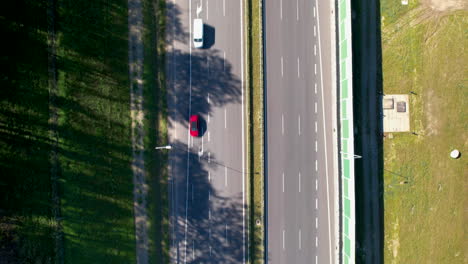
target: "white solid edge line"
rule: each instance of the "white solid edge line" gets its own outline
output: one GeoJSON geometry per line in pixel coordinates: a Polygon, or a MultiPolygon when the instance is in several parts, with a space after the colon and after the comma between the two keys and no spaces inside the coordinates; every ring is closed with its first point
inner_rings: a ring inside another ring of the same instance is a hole
{"type": "Polygon", "coordinates": [[[245,178],[245,137],[244,132],[245,134],[244,127],[244,49],[243,45],[244,41],[243,37],[243,0],[240,0],[240,21],[241,33],[240,31],[241,39],[240,43],[241,47],[241,96],[242,108],[241,112],[242,118],[242,205],[243,203],[242,210],[243,222],[242,222],[243,250],[243,263],[245,264],[246,259],[245,236],[245,178]]]}
{"type": "MultiPolygon", "coordinates": [[[[187,261],[187,239],[188,219],[188,200],[189,178],[190,175],[189,170],[190,147],[187,145],[187,164],[186,185],[186,193],[185,216],[184,239],[184,263],[188,262],[187,261]]],[[[189,117],[191,113],[191,106],[192,74],[192,43],[191,39],[192,35],[192,24],[191,1],[189,1],[189,34],[190,38],[189,45],[189,117]]],[[[190,132],[187,127],[187,143],[190,141],[190,132]]]]}
{"type": "MultiPolygon", "coordinates": [[[[332,257],[332,253],[331,230],[330,218],[329,191],[329,187],[328,170],[327,149],[325,146],[324,150],[325,154],[325,169],[326,181],[327,189],[326,187],[327,199],[327,215],[328,219],[329,247],[329,256],[330,262],[333,258],[332,257]]],[[[321,53],[320,34],[320,20],[318,12],[317,13],[318,36],[319,55],[320,71],[321,90],[322,96],[321,95],[322,101],[322,112],[323,122],[325,125],[325,111],[324,107],[323,86],[323,82],[322,59],[321,53]]],[[[325,145],[327,143],[325,129],[323,129],[325,145]]],[[[315,0],[316,4],[317,9],[318,7],[318,0],[315,0]]]]}

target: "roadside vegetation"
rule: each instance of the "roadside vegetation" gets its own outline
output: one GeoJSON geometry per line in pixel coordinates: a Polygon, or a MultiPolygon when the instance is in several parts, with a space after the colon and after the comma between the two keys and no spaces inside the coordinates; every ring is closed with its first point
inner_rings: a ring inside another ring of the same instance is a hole
{"type": "Polygon", "coordinates": [[[44,2],[28,0],[3,2],[0,11],[0,25],[4,40],[0,52],[1,67],[0,76],[0,227],[0,262],[7,263],[54,263],[54,240],[53,236],[56,224],[53,217],[50,205],[51,189],[51,182],[49,162],[49,155],[51,148],[48,123],[49,115],[47,36],[47,8],[44,2]]]}
{"type": "Polygon", "coordinates": [[[249,226],[250,236],[250,263],[263,263],[265,251],[264,246],[264,194],[263,190],[264,186],[264,172],[263,167],[264,163],[263,146],[263,121],[263,54],[263,37],[261,32],[262,22],[262,17],[260,1],[246,1],[247,43],[248,81],[247,90],[249,111],[248,112],[248,140],[249,144],[248,149],[248,155],[250,198],[249,202],[250,208],[249,226]]]}
{"type": "Polygon", "coordinates": [[[463,10],[463,1],[453,1],[459,3],[454,8],[444,9],[445,1],[433,1],[437,9],[410,1],[410,6],[401,6],[400,2],[381,0],[383,64],[383,85],[385,94],[410,94],[411,133],[393,133],[393,138],[387,137],[384,142],[384,205],[385,209],[384,228],[385,232],[384,245],[384,263],[466,263],[467,255],[466,224],[468,220],[466,212],[468,197],[466,193],[466,152],[468,148],[467,121],[468,113],[466,102],[468,98],[467,79],[468,73],[466,65],[468,59],[466,30],[468,26],[468,10],[463,10]],[[455,160],[448,156],[453,149],[459,149],[462,153],[461,159],[455,160]]]}
{"type": "Polygon", "coordinates": [[[168,188],[168,152],[165,150],[154,150],[154,146],[163,146],[168,144],[167,125],[167,111],[165,67],[165,26],[166,28],[165,0],[143,0],[144,20],[144,79],[145,107],[146,111],[145,120],[146,135],[145,142],[146,149],[145,160],[147,171],[147,182],[149,185],[149,191],[147,200],[148,210],[148,215],[150,220],[149,227],[149,257],[150,263],[169,263],[169,211],[168,188]]]}

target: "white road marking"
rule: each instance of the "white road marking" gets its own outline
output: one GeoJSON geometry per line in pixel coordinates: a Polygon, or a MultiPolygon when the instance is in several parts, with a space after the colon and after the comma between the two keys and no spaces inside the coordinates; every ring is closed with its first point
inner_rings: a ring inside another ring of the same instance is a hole
{"type": "Polygon", "coordinates": [[[210,131],[209,130],[207,135],[208,137],[208,142],[210,142],[210,131]]]}
{"type": "Polygon", "coordinates": [[[280,18],[282,21],[283,17],[282,2],[282,0],[280,0],[280,18]]]}
{"type": "Polygon", "coordinates": [[[303,248],[301,246],[301,229],[299,229],[299,249],[303,248]]]}
{"type": "Polygon", "coordinates": [[[227,179],[227,167],[223,167],[225,168],[225,186],[229,185],[228,184],[227,179]]]}
{"type": "Polygon", "coordinates": [[[318,217],[316,217],[315,220],[315,226],[317,230],[318,228],[318,217]]]}
{"type": "Polygon", "coordinates": [[[284,135],[284,116],[282,113],[282,135],[284,135]]]}
{"type": "Polygon", "coordinates": [[[315,102],[315,106],[314,107],[315,113],[317,113],[317,102],[315,102]]]}
{"type": "Polygon", "coordinates": [[[299,181],[298,179],[299,186],[298,184],[299,194],[301,191],[301,174],[299,171],[299,181]]]}
{"type": "Polygon", "coordinates": [[[284,76],[283,67],[283,56],[281,56],[281,76],[283,77],[284,76]]]}
{"type": "Polygon", "coordinates": [[[208,163],[212,162],[211,161],[211,152],[208,152],[208,163]]]}
{"type": "Polygon", "coordinates": [[[298,0],[296,0],[296,16],[297,22],[299,19],[299,5],[298,0]]]}
{"type": "Polygon", "coordinates": [[[317,83],[315,83],[315,94],[317,94],[317,83]]]}
{"type": "Polygon", "coordinates": [[[315,186],[315,189],[318,190],[318,180],[317,178],[315,184],[316,182],[315,186]]]}
{"type": "Polygon", "coordinates": [[[210,115],[208,114],[207,118],[207,122],[210,123],[210,115]]]}
{"type": "Polygon", "coordinates": [[[316,26],[314,24],[314,36],[316,36],[316,26]]]}
{"type": "Polygon", "coordinates": [[[229,244],[228,237],[228,227],[226,223],[225,228],[225,236],[226,244],[229,244]]]}
{"type": "Polygon", "coordinates": [[[318,143],[319,142],[315,141],[315,152],[319,151],[318,150],[318,143]]]}
{"type": "Polygon", "coordinates": [[[301,123],[300,114],[298,117],[298,134],[301,135],[301,123]]]}
{"type": "Polygon", "coordinates": [[[317,73],[317,66],[318,65],[314,64],[314,70],[315,76],[317,73]]]}
{"type": "MultiPolygon", "coordinates": [[[[210,93],[208,93],[207,96],[207,103],[210,104],[210,93]]],[[[208,116],[209,116],[209,115],[208,114],[208,116]]]]}
{"type": "Polygon", "coordinates": [[[318,256],[316,254],[315,259],[315,263],[318,263],[318,256]]]}
{"type": "Polygon", "coordinates": [[[317,120],[316,122],[315,120],[315,132],[319,131],[318,130],[317,120]]]}
{"type": "Polygon", "coordinates": [[[282,236],[282,240],[283,250],[285,249],[285,231],[283,228],[282,236]]]}
{"type": "Polygon", "coordinates": [[[224,120],[225,130],[227,127],[227,113],[226,115],[227,111],[225,107],[224,112],[224,120]]]}
{"type": "Polygon", "coordinates": [[[314,44],[314,55],[316,56],[317,55],[316,52],[316,44],[314,44]]]}
{"type": "Polygon", "coordinates": [[[318,162],[319,161],[315,160],[315,171],[318,171],[318,162]]]}
{"type": "Polygon", "coordinates": [[[225,0],[223,0],[223,16],[225,16],[225,0]]]}
{"type": "Polygon", "coordinates": [[[315,209],[318,209],[318,200],[316,197],[315,202],[315,209]]]}
{"type": "Polygon", "coordinates": [[[297,76],[299,79],[300,75],[300,65],[299,56],[297,59],[297,76]]]}
{"type": "Polygon", "coordinates": [[[285,182],[284,177],[284,173],[283,171],[282,178],[282,191],[284,194],[285,190],[285,182]]]}
{"type": "Polygon", "coordinates": [[[317,248],[318,246],[318,237],[316,237],[316,241],[315,242],[317,248]]]}
{"type": "Polygon", "coordinates": [[[208,175],[209,183],[211,180],[211,172],[209,170],[208,175]]]}

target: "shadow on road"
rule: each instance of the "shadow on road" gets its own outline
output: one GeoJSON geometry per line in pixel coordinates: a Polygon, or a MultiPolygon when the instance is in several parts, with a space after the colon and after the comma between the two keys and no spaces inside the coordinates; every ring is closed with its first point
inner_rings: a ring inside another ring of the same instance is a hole
{"type": "Polygon", "coordinates": [[[353,80],[354,94],[355,150],[363,158],[355,160],[356,172],[355,182],[356,206],[356,263],[376,264],[383,263],[384,221],[383,182],[383,130],[382,109],[380,97],[382,93],[382,61],[380,19],[380,6],[379,1],[364,0],[352,1],[352,12],[354,18],[352,22],[353,46],[353,80]]]}
{"type": "MultiPolygon", "coordinates": [[[[214,179],[224,181],[226,170],[229,181],[243,177],[241,169],[228,166],[225,161],[218,159],[212,152],[208,159],[206,151],[201,156],[200,147],[196,144],[188,149],[186,143],[172,138],[171,144],[173,148],[168,156],[171,169],[171,231],[172,258],[177,262],[183,262],[185,258],[189,263],[242,263],[244,243],[243,238],[243,214],[242,193],[236,194],[219,193],[214,187],[214,179]]],[[[183,50],[190,41],[190,37],[180,22],[181,10],[176,4],[168,3],[166,7],[168,11],[168,34],[167,39],[169,47],[176,43],[166,54],[167,61],[168,85],[167,93],[169,120],[169,128],[174,128],[177,123],[188,129],[188,118],[190,114],[197,114],[202,118],[201,127],[204,133],[209,127],[205,119],[213,114],[215,108],[220,108],[228,104],[241,103],[241,81],[233,72],[231,63],[223,59],[223,54],[218,50],[214,48],[215,40],[215,28],[209,25],[204,24],[205,36],[205,45],[203,49],[183,50]]],[[[190,138],[196,142],[202,139],[190,138]]]]}

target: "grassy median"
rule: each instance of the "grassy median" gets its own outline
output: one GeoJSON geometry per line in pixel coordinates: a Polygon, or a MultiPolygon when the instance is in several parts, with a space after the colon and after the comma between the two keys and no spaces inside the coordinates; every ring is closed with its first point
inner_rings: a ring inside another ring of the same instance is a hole
{"type": "Polygon", "coordinates": [[[383,76],[385,94],[410,94],[411,133],[394,133],[392,139],[386,138],[384,144],[384,184],[385,228],[384,251],[385,263],[466,263],[467,241],[465,237],[465,225],[468,220],[465,212],[468,201],[466,194],[466,156],[456,160],[449,158],[450,151],[456,148],[465,152],[468,146],[467,123],[468,110],[465,106],[468,98],[466,77],[468,73],[466,66],[468,60],[466,30],[468,26],[468,10],[455,10],[436,11],[427,6],[415,4],[403,8],[400,3],[387,0],[381,2],[382,22],[383,76]]]}
{"type": "Polygon", "coordinates": [[[262,17],[260,1],[246,1],[247,42],[248,82],[248,118],[249,125],[248,136],[249,145],[248,147],[249,184],[250,202],[249,200],[250,210],[250,263],[263,263],[265,250],[264,247],[264,198],[263,167],[264,163],[263,146],[263,81],[263,49],[263,37],[261,32],[262,22],[262,17]],[[256,222],[259,221],[259,226],[256,222]]]}
{"type": "Polygon", "coordinates": [[[167,109],[166,90],[165,67],[165,33],[166,20],[165,7],[165,0],[143,0],[144,15],[144,72],[145,114],[145,143],[146,149],[145,158],[145,162],[147,170],[147,181],[149,184],[149,191],[147,200],[148,208],[148,215],[150,220],[149,227],[149,249],[150,263],[169,263],[169,219],[168,180],[168,154],[166,150],[154,150],[154,146],[162,146],[168,144],[167,126],[167,109]]]}

